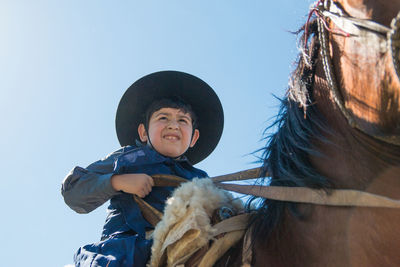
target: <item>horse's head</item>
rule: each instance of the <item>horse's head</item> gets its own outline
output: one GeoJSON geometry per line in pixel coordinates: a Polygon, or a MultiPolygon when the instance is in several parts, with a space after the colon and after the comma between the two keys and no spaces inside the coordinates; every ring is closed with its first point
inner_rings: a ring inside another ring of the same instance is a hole
{"type": "Polygon", "coordinates": [[[392,144],[400,145],[400,67],[399,63],[400,37],[400,0],[326,0],[317,2],[315,10],[319,19],[319,25],[322,60],[326,79],[337,105],[352,126],[369,135],[392,144]]]}
{"type": "MultiPolygon", "coordinates": [[[[319,0],[311,9],[309,19],[301,31],[299,61],[291,77],[286,97],[282,100],[280,112],[273,125],[276,132],[270,135],[264,151],[264,168],[270,176],[270,186],[308,187],[318,189],[357,189],[398,199],[400,182],[398,178],[400,158],[400,69],[400,0],[319,0]]],[[[399,266],[400,259],[397,252],[391,249],[400,245],[400,231],[393,231],[400,220],[400,213],[385,209],[364,209],[300,205],[290,202],[276,201],[266,198],[259,207],[251,225],[254,250],[255,266],[264,266],[266,262],[272,266],[375,266],[384,260],[387,266],[399,266]]]]}

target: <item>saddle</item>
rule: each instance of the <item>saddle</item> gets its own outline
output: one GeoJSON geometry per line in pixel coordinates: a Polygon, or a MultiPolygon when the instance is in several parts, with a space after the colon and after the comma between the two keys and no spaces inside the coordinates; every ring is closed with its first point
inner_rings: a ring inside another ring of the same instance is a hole
{"type": "Polygon", "coordinates": [[[150,223],[155,224],[155,229],[151,236],[153,239],[152,254],[148,267],[169,266],[197,266],[202,267],[213,266],[217,260],[243,237],[250,214],[244,212],[243,201],[234,198],[231,193],[218,188],[211,179],[205,178],[202,179],[194,179],[190,182],[183,183],[180,187],[175,190],[172,196],[167,201],[163,215],[139,198],[135,196],[135,199],[138,203],[143,215],[150,223]]]}

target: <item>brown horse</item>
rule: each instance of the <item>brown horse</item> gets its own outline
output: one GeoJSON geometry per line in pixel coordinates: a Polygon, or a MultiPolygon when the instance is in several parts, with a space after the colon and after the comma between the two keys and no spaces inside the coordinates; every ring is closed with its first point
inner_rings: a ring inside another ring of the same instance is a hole
{"type": "MultiPolygon", "coordinates": [[[[337,0],[333,1],[318,1],[310,13],[310,18],[304,28],[298,66],[293,74],[286,98],[282,100],[281,110],[274,125],[279,129],[269,136],[267,145],[264,151],[264,169],[271,177],[271,185],[296,187],[301,186],[324,189],[328,192],[333,189],[356,189],[400,200],[400,83],[397,71],[399,58],[398,28],[394,27],[400,23],[395,21],[391,33],[387,33],[392,20],[400,11],[400,0],[337,0]]],[[[258,207],[249,227],[251,262],[253,266],[400,266],[400,209],[385,208],[333,207],[285,202],[263,199],[258,207]]],[[[233,248],[218,262],[219,266],[241,266],[242,247],[233,248]]]]}

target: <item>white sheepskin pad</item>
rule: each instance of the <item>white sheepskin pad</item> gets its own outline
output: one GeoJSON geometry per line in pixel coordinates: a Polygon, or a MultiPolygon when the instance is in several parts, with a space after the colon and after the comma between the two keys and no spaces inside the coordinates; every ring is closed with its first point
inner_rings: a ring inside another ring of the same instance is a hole
{"type": "Polygon", "coordinates": [[[190,182],[185,183],[175,190],[172,196],[168,199],[165,207],[163,219],[157,225],[154,231],[153,236],[152,256],[148,266],[154,267],[157,266],[175,266],[183,263],[200,248],[208,244],[213,238],[213,234],[215,231],[210,223],[210,219],[214,211],[221,207],[227,207],[237,213],[243,209],[243,205],[242,201],[236,199],[228,192],[217,188],[210,179],[206,178],[200,179],[195,178],[190,182]]]}

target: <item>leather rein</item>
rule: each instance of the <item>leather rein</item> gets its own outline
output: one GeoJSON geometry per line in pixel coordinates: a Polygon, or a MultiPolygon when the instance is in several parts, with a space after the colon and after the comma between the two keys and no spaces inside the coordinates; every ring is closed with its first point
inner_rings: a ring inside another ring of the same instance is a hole
{"type": "MultiPolygon", "coordinates": [[[[261,168],[254,168],[230,174],[210,178],[216,186],[222,189],[248,195],[274,200],[299,203],[320,205],[333,206],[355,207],[374,208],[400,208],[400,200],[394,199],[387,197],[362,191],[349,189],[337,189],[327,190],[302,187],[271,186],[265,185],[245,185],[229,183],[224,182],[241,181],[265,177],[261,168]]],[[[149,221],[152,225],[156,225],[162,218],[162,213],[137,196],[134,197],[140,208],[145,219],[149,221]]],[[[152,176],[156,186],[169,186],[176,187],[189,180],[177,176],[169,175],[157,174],[152,176]]]]}

